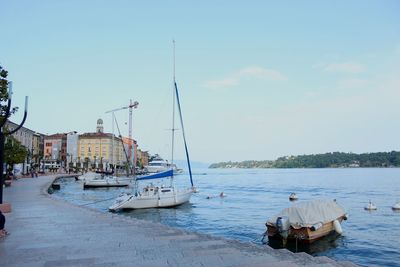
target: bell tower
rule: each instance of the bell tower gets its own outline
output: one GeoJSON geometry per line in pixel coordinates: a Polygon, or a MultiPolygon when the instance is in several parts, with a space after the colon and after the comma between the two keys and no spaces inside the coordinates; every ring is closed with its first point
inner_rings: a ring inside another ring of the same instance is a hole
{"type": "Polygon", "coordinates": [[[98,119],[97,122],[96,132],[99,133],[103,133],[104,131],[103,125],[103,121],[102,119],[98,119]]]}

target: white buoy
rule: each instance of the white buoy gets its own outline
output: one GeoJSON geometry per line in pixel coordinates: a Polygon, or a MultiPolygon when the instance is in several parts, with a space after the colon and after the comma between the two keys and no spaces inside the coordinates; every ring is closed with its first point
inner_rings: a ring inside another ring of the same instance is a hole
{"type": "Polygon", "coordinates": [[[298,200],[298,195],[297,197],[296,193],[291,193],[289,197],[289,200],[292,201],[298,200]]]}
{"type": "Polygon", "coordinates": [[[367,206],[364,207],[365,210],[369,210],[369,211],[373,210],[377,210],[377,206],[370,201],[369,202],[367,205],[367,206]]]}
{"type": "Polygon", "coordinates": [[[196,188],[198,187],[192,187],[193,194],[194,193],[199,193],[199,189],[196,188]]]}
{"type": "Polygon", "coordinates": [[[340,223],[338,220],[334,220],[333,223],[334,228],[335,230],[338,234],[342,234],[343,231],[340,223]]]}
{"type": "Polygon", "coordinates": [[[392,207],[392,210],[399,211],[400,211],[400,202],[397,202],[399,203],[395,203],[392,207]]]}

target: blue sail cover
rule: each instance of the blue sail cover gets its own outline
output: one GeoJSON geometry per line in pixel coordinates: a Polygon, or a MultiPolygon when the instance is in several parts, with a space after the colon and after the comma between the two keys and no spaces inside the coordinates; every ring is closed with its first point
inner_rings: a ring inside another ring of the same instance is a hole
{"type": "Polygon", "coordinates": [[[174,80],[175,90],[176,96],[180,119],[182,130],[183,137],[184,141],[184,145],[186,154],[187,162],[189,173],[191,185],[192,187],[194,186],[193,181],[191,168],[189,154],[185,136],[185,134],[183,120],[181,108],[179,96],[178,89],[176,82],[174,80]]]}
{"type": "Polygon", "coordinates": [[[169,177],[173,176],[173,170],[171,169],[166,171],[153,174],[149,175],[138,176],[137,175],[136,180],[146,180],[155,179],[159,179],[167,177],[169,177]]]}

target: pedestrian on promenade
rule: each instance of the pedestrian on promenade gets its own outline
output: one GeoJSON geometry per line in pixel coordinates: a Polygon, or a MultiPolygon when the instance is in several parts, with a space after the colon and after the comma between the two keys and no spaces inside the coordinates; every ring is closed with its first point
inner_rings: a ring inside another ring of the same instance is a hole
{"type": "Polygon", "coordinates": [[[0,210],[0,238],[4,237],[4,236],[8,235],[8,232],[4,229],[5,223],[5,217],[0,210]]]}
{"type": "MultiPolygon", "coordinates": [[[[13,172],[11,170],[8,172],[8,176],[10,177],[10,180],[13,180],[14,178],[13,172]]],[[[16,177],[15,176],[15,178],[16,178],[16,177]]]]}

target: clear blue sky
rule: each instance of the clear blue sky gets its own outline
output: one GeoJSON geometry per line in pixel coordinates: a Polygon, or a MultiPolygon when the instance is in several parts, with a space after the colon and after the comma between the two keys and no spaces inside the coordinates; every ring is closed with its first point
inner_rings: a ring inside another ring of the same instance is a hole
{"type": "MultiPolygon", "coordinates": [[[[14,104],[23,107],[23,96],[30,95],[28,128],[47,134],[76,130],[80,133],[94,131],[97,118],[104,118],[106,131],[111,132],[111,119],[104,111],[127,105],[130,98],[139,102],[139,108],[134,111],[134,137],[138,140],[140,148],[169,157],[169,135],[172,92],[172,38],[176,40],[176,74],[180,90],[189,147],[193,160],[208,162],[251,159],[262,160],[281,156],[339,151],[348,152],[366,152],[400,150],[400,15],[400,1],[155,1],[0,1],[1,28],[0,64],[9,71],[9,77],[14,83],[14,104]]],[[[127,136],[127,112],[119,112],[118,117],[123,133],[127,136]]],[[[183,158],[182,149],[178,148],[177,158],[183,158]]],[[[12,120],[19,121],[21,113],[12,120]]]]}

